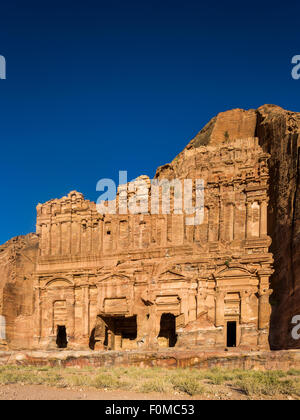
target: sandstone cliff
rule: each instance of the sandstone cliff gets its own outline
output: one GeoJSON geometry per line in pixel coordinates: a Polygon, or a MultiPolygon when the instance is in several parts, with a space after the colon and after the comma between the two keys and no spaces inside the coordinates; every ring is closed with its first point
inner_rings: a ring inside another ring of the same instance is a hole
{"type": "MultiPolygon", "coordinates": [[[[300,313],[300,192],[299,188],[300,176],[299,167],[300,113],[289,112],[275,105],[265,105],[255,110],[236,109],[218,114],[192,139],[183,151],[170,163],[158,168],[156,178],[193,177],[197,172],[196,150],[222,143],[230,145],[232,140],[258,137],[262,149],[271,155],[269,162],[270,176],[268,219],[268,233],[272,238],[271,252],[273,253],[275,262],[274,266],[275,270],[271,280],[271,286],[274,291],[271,297],[272,309],[270,342],[273,349],[300,347],[300,340],[296,341],[291,338],[291,318],[300,313]]],[[[0,312],[6,317],[8,342],[13,347],[29,347],[28,338],[34,304],[34,295],[32,275],[38,251],[38,235],[31,234],[13,239],[0,248],[0,312]]]]}
{"type": "Polygon", "coordinates": [[[29,348],[31,335],[30,332],[30,320],[33,313],[34,297],[33,282],[32,275],[34,271],[38,248],[38,237],[35,233],[24,236],[20,236],[12,239],[0,247],[0,313],[5,317],[6,323],[6,336],[7,342],[11,348],[29,348]]]}
{"type": "Polygon", "coordinates": [[[272,155],[269,162],[270,178],[268,221],[268,233],[272,238],[271,252],[274,254],[275,268],[271,286],[274,291],[271,297],[271,302],[273,307],[270,339],[271,347],[275,349],[292,347],[300,348],[300,341],[296,341],[291,338],[291,320],[294,315],[300,314],[300,186],[299,158],[300,130],[300,113],[291,112],[274,105],[265,105],[255,110],[248,110],[236,109],[220,113],[209,122],[171,163],[158,168],[156,177],[160,178],[187,175],[192,176],[194,164],[193,159],[194,155],[193,150],[198,148],[220,143],[229,143],[236,139],[257,136],[264,151],[272,155]]]}
{"type": "Polygon", "coordinates": [[[270,198],[269,209],[269,233],[273,240],[271,250],[274,255],[274,263],[275,272],[272,279],[273,297],[273,315],[271,321],[271,333],[270,340],[273,348],[300,348],[300,342],[292,339],[290,332],[292,327],[291,320],[294,315],[300,314],[300,266],[299,262],[300,252],[300,200],[299,177],[300,113],[286,111],[276,106],[263,106],[257,110],[257,123],[256,132],[263,148],[271,154],[270,165],[270,189],[269,194],[270,198]]]}

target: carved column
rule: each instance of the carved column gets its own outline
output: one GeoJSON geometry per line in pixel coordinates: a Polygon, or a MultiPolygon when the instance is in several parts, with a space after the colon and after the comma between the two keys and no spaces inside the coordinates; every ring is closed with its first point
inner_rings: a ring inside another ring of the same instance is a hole
{"type": "Polygon", "coordinates": [[[87,226],[86,243],[87,241],[86,247],[87,245],[86,254],[89,255],[91,253],[92,249],[92,224],[90,220],[88,218],[87,222],[87,226]]]}
{"type": "Polygon", "coordinates": [[[78,254],[81,255],[82,255],[82,226],[81,221],[78,221],[78,254]]]}
{"type": "Polygon", "coordinates": [[[57,222],[58,230],[59,241],[58,244],[58,255],[62,255],[62,224],[60,221],[58,224],[57,222]]]}
{"type": "Polygon", "coordinates": [[[248,291],[246,290],[245,290],[241,292],[241,324],[243,324],[249,322],[248,318],[249,304],[249,297],[250,295],[248,291]]]}
{"type": "Polygon", "coordinates": [[[270,320],[271,308],[269,301],[269,297],[272,292],[272,290],[268,289],[269,290],[262,289],[264,290],[259,290],[258,295],[259,299],[258,312],[258,327],[260,330],[263,329],[268,329],[270,320]]]}
{"type": "Polygon", "coordinates": [[[88,334],[89,336],[89,303],[90,305],[89,298],[89,287],[90,286],[86,285],[82,287],[82,325],[83,335],[87,336],[88,334]]]}
{"type": "Polygon", "coordinates": [[[181,295],[181,313],[184,313],[185,317],[185,319],[188,319],[189,311],[189,296],[188,291],[186,288],[181,295]]]}
{"type": "Polygon", "coordinates": [[[162,241],[161,245],[163,246],[167,246],[167,215],[162,215],[160,220],[162,221],[161,232],[162,241]]]}
{"type": "Polygon", "coordinates": [[[199,316],[205,309],[205,300],[207,296],[207,291],[205,286],[205,282],[204,280],[200,280],[198,281],[197,292],[197,316],[199,316]]]}
{"type": "Polygon", "coordinates": [[[54,327],[54,303],[55,299],[53,297],[49,296],[49,291],[47,291],[47,295],[46,300],[44,305],[45,309],[43,316],[43,320],[45,327],[44,332],[44,336],[51,339],[52,336],[52,338],[57,335],[56,334],[54,327]],[[49,313],[51,310],[50,316],[46,316],[46,311],[49,313]]]}
{"type": "Polygon", "coordinates": [[[267,234],[267,200],[266,202],[265,200],[261,202],[260,209],[260,236],[266,236],[267,234]]]}
{"type": "Polygon", "coordinates": [[[215,301],[215,326],[217,327],[224,326],[224,317],[225,303],[224,301],[225,297],[225,293],[222,291],[217,290],[216,292],[215,301]]]}
{"type": "Polygon", "coordinates": [[[41,232],[40,233],[41,237],[40,244],[40,253],[42,256],[47,255],[48,255],[48,251],[47,247],[49,246],[48,229],[48,227],[47,225],[43,223],[39,228],[39,232],[37,229],[37,233],[41,232]]]}
{"type": "Polygon", "coordinates": [[[97,312],[99,313],[103,311],[103,295],[104,297],[103,289],[103,285],[101,284],[97,284],[97,312]]]}
{"type": "Polygon", "coordinates": [[[258,332],[257,343],[259,348],[264,349],[269,349],[269,326],[271,311],[271,306],[269,302],[269,297],[273,290],[268,289],[268,290],[263,289],[258,292],[259,299],[258,320],[258,332]]]}
{"type": "Polygon", "coordinates": [[[229,203],[228,207],[229,212],[228,221],[228,240],[231,241],[233,240],[234,232],[234,203],[229,203]]]}
{"type": "Polygon", "coordinates": [[[246,239],[251,238],[252,234],[251,230],[252,228],[252,204],[251,202],[247,202],[246,205],[246,239]]]}
{"type": "Polygon", "coordinates": [[[71,254],[71,221],[68,221],[66,224],[67,228],[67,232],[66,245],[66,251],[67,255],[71,254]]]}
{"type": "Polygon", "coordinates": [[[42,317],[41,308],[41,292],[40,287],[37,286],[35,289],[35,338],[38,339],[41,337],[41,315],[42,317]]]}
{"type": "Polygon", "coordinates": [[[72,295],[67,301],[67,311],[69,323],[69,337],[73,338],[75,335],[75,288],[73,287],[71,291],[72,295]]]}
{"type": "Polygon", "coordinates": [[[48,238],[49,238],[48,242],[47,246],[48,245],[46,249],[47,249],[47,255],[49,255],[50,256],[52,252],[52,231],[51,233],[52,227],[51,220],[49,221],[48,230],[48,236],[49,234],[48,238]]]}
{"type": "Polygon", "coordinates": [[[213,211],[214,213],[214,209],[213,205],[209,205],[208,207],[207,205],[208,219],[208,241],[210,242],[215,240],[214,233],[214,220],[213,215],[214,217],[213,211]]]}
{"type": "Polygon", "coordinates": [[[259,348],[269,348],[268,338],[269,332],[269,327],[271,311],[271,306],[269,302],[269,297],[273,291],[269,287],[269,278],[273,271],[270,267],[261,270],[258,272],[259,280],[258,301],[258,344],[259,348]]]}
{"type": "MultiPolygon", "coordinates": [[[[225,233],[224,216],[224,205],[222,201],[220,201],[219,210],[219,231],[218,240],[224,240],[225,238],[225,233]]],[[[222,200],[221,197],[220,200],[222,200]]]]}
{"type": "Polygon", "coordinates": [[[69,248],[69,253],[72,254],[72,248],[73,238],[74,240],[73,235],[73,225],[72,220],[70,220],[69,225],[69,246],[68,244],[69,248]]]}
{"type": "Polygon", "coordinates": [[[102,219],[99,220],[98,230],[99,240],[99,244],[98,253],[101,254],[102,254],[103,250],[103,224],[104,224],[102,219]]]}

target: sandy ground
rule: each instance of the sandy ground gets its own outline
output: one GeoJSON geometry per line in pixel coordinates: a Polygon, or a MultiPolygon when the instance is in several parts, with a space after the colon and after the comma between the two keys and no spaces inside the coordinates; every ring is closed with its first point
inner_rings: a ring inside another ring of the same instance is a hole
{"type": "Polygon", "coordinates": [[[58,388],[39,385],[6,385],[4,386],[0,386],[0,400],[175,400],[179,399],[186,400],[194,399],[185,395],[165,394],[157,393],[139,393],[127,391],[110,391],[90,389],[82,389],[78,388],[74,389],[68,388],[58,388]]]}
{"type": "MultiPolygon", "coordinates": [[[[0,387],[0,400],[102,400],[106,401],[127,400],[249,400],[249,397],[234,389],[229,391],[228,388],[221,387],[213,394],[208,394],[190,397],[185,394],[176,393],[170,394],[166,394],[154,392],[150,393],[140,393],[120,390],[112,391],[99,390],[88,388],[58,388],[41,385],[6,385],[0,387]]],[[[295,399],[291,397],[285,397],[279,395],[271,398],[254,398],[257,399],[270,399],[275,400],[279,399],[290,400],[295,399]]]]}

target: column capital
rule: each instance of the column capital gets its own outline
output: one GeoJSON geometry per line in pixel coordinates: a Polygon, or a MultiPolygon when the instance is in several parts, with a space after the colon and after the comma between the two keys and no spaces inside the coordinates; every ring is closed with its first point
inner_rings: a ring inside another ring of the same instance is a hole
{"type": "Polygon", "coordinates": [[[264,287],[260,288],[259,287],[258,293],[257,291],[259,298],[266,296],[270,296],[273,292],[273,290],[268,288],[262,288],[264,287]]]}

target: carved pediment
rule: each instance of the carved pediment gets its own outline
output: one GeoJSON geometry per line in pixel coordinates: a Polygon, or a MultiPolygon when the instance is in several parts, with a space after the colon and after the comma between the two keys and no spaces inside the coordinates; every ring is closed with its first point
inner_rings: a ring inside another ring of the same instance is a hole
{"type": "Polygon", "coordinates": [[[69,280],[62,278],[57,278],[59,279],[54,279],[49,281],[46,285],[47,288],[66,287],[74,286],[73,285],[73,283],[69,280]]]}
{"type": "Polygon", "coordinates": [[[214,278],[219,278],[246,277],[253,276],[254,273],[255,275],[255,270],[249,270],[243,266],[242,265],[232,266],[228,265],[230,266],[225,266],[223,267],[215,273],[213,275],[214,278]]]}
{"type": "Polygon", "coordinates": [[[100,280],[101,283],[110,283],[114,284],[119,283],[126,283],[130,281],[130,279],[129,277],[122,274],[111,274],[113,275],[109,275],[101,279],[100,280]]]}
{"type": "Polygon", "coordinates": [[[177,281],[181,281],[185,280],[187,281],[190,279],[175,271],[171,270],[167,270],[159,275],[158,281],[161,282],[177,281]]]}

